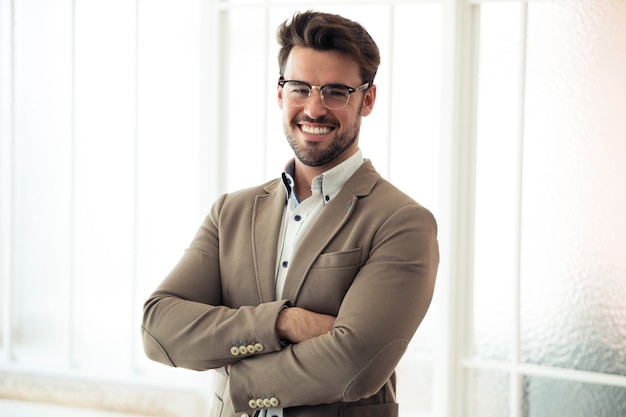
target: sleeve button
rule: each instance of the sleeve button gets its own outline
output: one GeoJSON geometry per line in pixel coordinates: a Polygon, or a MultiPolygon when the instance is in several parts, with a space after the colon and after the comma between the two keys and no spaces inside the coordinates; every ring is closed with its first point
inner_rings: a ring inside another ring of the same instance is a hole
{"type": "Polygon", "coordinates": [[[240,352],[239,353],[239,348],[238,348],[235,346],[234,346],[230,348],[230,351],[231,355],[236,356],[238,356],[240,352]]]}

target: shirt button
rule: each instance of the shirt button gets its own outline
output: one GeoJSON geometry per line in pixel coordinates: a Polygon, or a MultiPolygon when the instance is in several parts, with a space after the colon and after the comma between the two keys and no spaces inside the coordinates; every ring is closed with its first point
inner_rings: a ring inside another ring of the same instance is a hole
{"type": "Polygon", "coordinates": [[[330,198],[327,194],[325,197],[325,201],[327,201],[327,203],[330,199],[330,198]]]}
{"type": "Polygon", "coordinates": [[[288,264],[288,261],[283,261],[282,266],[285,268],[287,268],[288,264]]]}
{"type": "Polygon", "coordinates": [[[294,216],[294,220],[297,221],[299,221],[303,218],[299,215],[295,215],[297,216],[294,216]]]}

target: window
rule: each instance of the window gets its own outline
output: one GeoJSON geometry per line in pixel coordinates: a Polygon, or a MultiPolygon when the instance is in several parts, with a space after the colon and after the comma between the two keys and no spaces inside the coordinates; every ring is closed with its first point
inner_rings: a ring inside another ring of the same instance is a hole
{"type": "Polygon", "coordinates": [[[622,2],[495,2],[480,4],[476,186],[476,210],[471,334],[467,359],[467,416],[621,416],[626,412],[626,370],[623,359],[626,324],[624,265],[626,246],[624,213],[626,202],[623,194],[626,156],[624,137],[626,50],[623,45],[626,5],[622,2]]]}

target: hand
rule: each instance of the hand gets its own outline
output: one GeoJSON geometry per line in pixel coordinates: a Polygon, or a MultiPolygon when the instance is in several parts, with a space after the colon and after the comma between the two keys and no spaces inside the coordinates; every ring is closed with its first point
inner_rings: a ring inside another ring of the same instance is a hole
{"type": "Polygon", "coordinates": [[[281,340],[287,340],[293,343],[298,343],[330,332],[333,328],[335,321],[335,317],[328,315],[317,313],[298,307],[284,308],[280,313],[277,320],[276,329],[278,336],[281,340]]]}

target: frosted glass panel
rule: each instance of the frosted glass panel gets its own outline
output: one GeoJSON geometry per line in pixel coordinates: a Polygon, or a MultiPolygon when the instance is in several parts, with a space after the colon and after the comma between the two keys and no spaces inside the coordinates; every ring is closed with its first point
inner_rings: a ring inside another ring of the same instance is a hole
{"type": "MultiPolygon", "coordinates": [[[[523,191],[521,313],[523,360],[532,363],[626,375],[626,260],[626,122],[626,5],[623,1],[604,2],[533,2],[528,4],[528,28],[523,191]]],[[[564,398],[571,398],[571,413],[561,412],[551,415],[599,415],[593,412],[582,412],[582,398],[569,394],[564,398]]],[[[557,395],[545,395],[546,401],[561,398],[557,395]]],[[[593,388],[597,395],[605,396],[604,392],[593,388]]]]}
{"type": "Polygon", "coordinates": [[[626,415],[626,388],[602,385],[590,384],[535,377],[529,377],[524,379],[524,390],[523,394],[525,405],[522,416],[527,417],[621,417],[626,415]]]}
{"type": "Polygon", "coordinates": [[[521,8],[517,3],[491,3],[481,7],[477,140],[475,241],[475,255],[473,321],[471,346],[473,356],[492,359],[511,359],[511,350],[514,333],[514,285],[517,272],[517,220],[518,191],[519,109],[520,76],[519,63],[521,56],[520,28],[521,8]]]}
{"type": "Polygon", "coordinates": [[[509,377],[507,373],[494,371],[475,371],[469,373],[469,390],[467,398],[467,416],[494,417],[505,417],[509,416],[509,377]]]}

